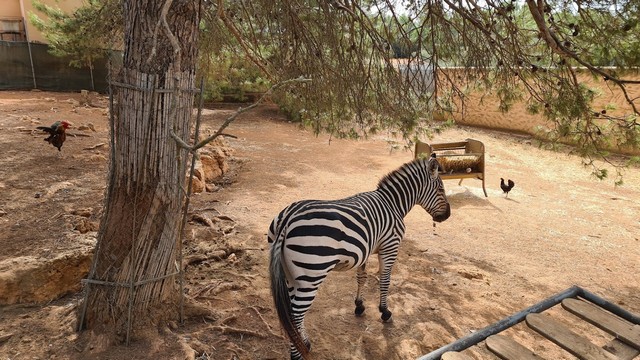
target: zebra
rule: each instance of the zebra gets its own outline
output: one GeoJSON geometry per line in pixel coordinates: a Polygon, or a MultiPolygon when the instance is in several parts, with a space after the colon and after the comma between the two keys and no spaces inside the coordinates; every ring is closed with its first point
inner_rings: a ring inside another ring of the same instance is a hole
{"type": "Polygon", "coordinates": [[[330,201],[316,200],[304,200],[292,203],[281,211],[271,222],[268,233],[268,241],[270,245],[270,260],[269,269],[272,295],[280,322],[291,342],[290,349],[291,359],[303,359],[308,356],[311,345],[304,326],[304,317],[311,305],[319,287],[330,271],[356,268],[357,290],[355,300],[355,316],[362,316],[365,310],[362,293],[366,278],[365,266],[369,255],[377,253],[379,258],[379,286],[380,296],[379,309],[383,323],[391,321],[392,312],[388,309],[387,299],[390,282],[390,273],[397,256],[399,246],[405,231],[404,217],[417,204],[421,205],[437,223],[450,217],[450,206],[446,197],[443,182],[438,173],[440,166],[433,153],[430,158],[419,158],[405,164],[383,177],[379,182],[376,190],[361,193],[339,200],[330,201]]]}

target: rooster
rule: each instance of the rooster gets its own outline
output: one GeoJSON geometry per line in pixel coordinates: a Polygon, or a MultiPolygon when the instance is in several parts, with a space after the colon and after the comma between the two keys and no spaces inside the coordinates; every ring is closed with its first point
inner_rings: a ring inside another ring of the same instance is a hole
{"type": "Polygon", "coordinates": [[[54,146],[60,151],[63,144],[66,139],[66,129],[70,127],[70,123],[63,121],[57,121],[49,127],[43,126],[38,126],[37,129],[47,132],[49,136],[43,140],[48,142],[54,146]]]}
{"type": "Polygon", "coordinates": [[[513,181],[509,179],[506,185],[503,178],[501,178],[501,182],[500,186],[504,193],[506,194],[505,197],[508,197],[508,194],[515,185],[514,181],[513,181]]]}

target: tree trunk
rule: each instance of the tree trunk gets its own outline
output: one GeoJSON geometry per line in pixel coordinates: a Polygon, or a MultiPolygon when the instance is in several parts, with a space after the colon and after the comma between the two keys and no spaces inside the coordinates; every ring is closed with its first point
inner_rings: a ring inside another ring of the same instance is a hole
{"type": "Polygon", "coordinates": [[[122,71],[116,80],[112,79],[113,99],[112,151],[109,184],[91,272],[85,284],[85,302],[81,311],[79,327],[128,339],[132,329],[155,324],[163,320],[177,318],[179,293],[176,284],[178,270],[179,236],[184,195],[186,150],[180,148],[171,136],[172,131],[188,144],[190,134],[197,45],[198,25],[200,16],[198,2],[190,0],[167,0],[166,22],[173,35],[169,36],[162,19],[164,1],[146,0],[124,0],[125,32],[125,51],[122,71]]]}

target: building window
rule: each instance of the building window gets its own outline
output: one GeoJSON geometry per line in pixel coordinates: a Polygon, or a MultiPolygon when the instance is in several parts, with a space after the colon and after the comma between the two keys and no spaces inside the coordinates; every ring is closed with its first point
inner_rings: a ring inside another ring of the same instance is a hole
{"type": "Polygon", "coordinates": [[[0,17],[0,40],[5,41],[26,41],[26,35],[24,25],[22,18],[8,17],[0,17]]]}

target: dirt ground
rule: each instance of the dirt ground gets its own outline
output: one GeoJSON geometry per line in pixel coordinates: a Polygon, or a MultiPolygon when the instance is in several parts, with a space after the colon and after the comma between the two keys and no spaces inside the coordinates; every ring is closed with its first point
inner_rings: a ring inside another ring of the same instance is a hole
{"type": "MultiPolygon", "coordinates": [[[[376,258],[370,260],[365,304],[369,307],[363,318],[354,317],[355,272],[333,272],[322,286],[306,321],[316,359],[414,359],[576,284],[638,314],[640,310],[640,169],[627,169],[624,186],[614,188],[613,181],[596,181],[576,156],[540,149],[529,137],[460,126],[437,135],[431,142],[457,141],[472,137],[485,143],[488,198],[483,195],[480,180],[444,181],[453,215],[435,228],[425,211],[417,207],[406,217],[407,233],[393,271],[389,303],[395,322],[383,325],[377,310],[376,258]],[[500,177],[513,179],[517,185],[506,198],[499,188],[500,177]]],[[[0,359],[286,359],[289,353],[274,313],[268,287],[266,230],[272,218],[287,204],[303,198],[334,199],[373,189],[381,177],[412,158],[411,151],[392,150],[384,136],[360,141],[339,140],[313,134],[287,121],[272,107],[266,106],[240,116],[226,131],[239,138],[225,140],[232,152],[228,171],[214,191],[193,195],[190,211],[213,220],[208,226],[191,221],[185,239],[187,317],[183,326],[173,323],[135,338],[131,346],[102,344],[88,333],[75,333],[76,311],[81,295],[79,288],[61,297],[0,307],[0,359]]],[[[92,249],[101,211],[108,164],[108,121],[105,97],[94,96],[87,107],[78,93],[0,92],[0,280],[38,264],[66,264],[43,272],[55,280],[41,288],[54,287],[86,270],[91,257],[81,257],[92,249]],[[68,120],[74,125],[60,155],[35,128],[58,120],[68,120]]],[[[507,332],[546,359],[573,359],[571,355],[518,325],[507,332]]],[[[553,308],[550,313],[602,347],[611,337],[553,308]]],[[[205,131],[213,131],[232,112],[228,108],[206,111],[203,124],[205,131]]],[[[495,359],[482,344],[464,352],[476,359],[495,359]]]]}

